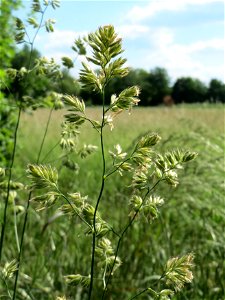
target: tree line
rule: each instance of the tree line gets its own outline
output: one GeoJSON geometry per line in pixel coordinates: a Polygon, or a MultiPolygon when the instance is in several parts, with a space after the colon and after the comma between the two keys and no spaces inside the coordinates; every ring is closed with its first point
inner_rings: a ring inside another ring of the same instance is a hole
{"type": "MultiPolygon", "coordinates": [[[[167,105],[183,103],[201,103],[206,102],[215,103],[220,102],[225,103],[225,84],[221,81],[217,79],[212,79],[207,85],[198,79],[190,77],[180,77],[171,85],[171,80],[166,69],[159,67],[157,67],[149,71],[141,69],[131,69],[129,75],[123,78],[116,78],[111,80],[106,90],[106,101],[109,105],[111,95],[116,92],[116,95],[129,86],[137,85],[141,88],[140,103],[143,106],[155,106],[163,103],[167,105]]],[[[18,97],[25,94],[35,99],[42,97],[47,98],[49,91],[53,91],[66,94],[80,96],[88,103],[92,105],[101,105],[101,99],[99,94],[93,94],[93,91],[85,90],[81,90],[79,81],[72,76],[66,68],[62,70],[62,78],[57,82],[51,83],[53,82],[41,74],[37,79],[33,76],[28,77],[25,84],[18,79],[9,83],[10,88],[5,89],[4,93],[9,96],[16,94],[18,97]]],[[[16,52],[10,63],[12,68],[19,70],[28,64],[29,54],[30,51],[28,46],[25,46],[16,52]]],[[[32,56],[31,66],[35,66],[35,60],[41,56],[38,50],[34,49],[32,56]]]]}

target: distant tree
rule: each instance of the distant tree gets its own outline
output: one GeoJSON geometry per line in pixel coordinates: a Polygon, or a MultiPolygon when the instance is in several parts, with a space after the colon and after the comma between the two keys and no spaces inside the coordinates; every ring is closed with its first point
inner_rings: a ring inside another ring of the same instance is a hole
{"type": "Polygon", "coordinates": [[[107,91],[110,96],[112,90],[120,92],[125,88],[129,86],[135,85],[139,86],[141,90],[140,99],[141,100],[140,105],[146,106],[151,105],[157,105],[163,103],[163,97],[169,94],[170,90],[169,86],[170,80],[167,72],[165,69],[157,67],[158,68],[153,69],[150,73],[142,69],[131,69],[130,73],[124,78],[116,79],[110,83],[107,91]]]}
{"type": "Polygon", "coordinates": [[[78,81],[71,75],[67,69],[63,69],[62,72],[62,78],[54,88],[54,91],[60,93],[72,95],[76,95],[78,96],[80,92],[80,85],[78,81]]]}
{"type": "Polygon", "coordinates": [[[170,86],[170,80],[169,76],[167,72],[164,68],[160,68],[158,67],[152,70],[151,70],[149,75],[148,78],[149,87],[147,88],[149,89],[148,94],[149,92],[148,101],[145,103],[148,105],[158,105],[163,103],[163,98],[167,95],[169,95],[171,91],[170,86]]]}
{"type": "MultiPolygon", "coordinates": [[[[109,104],[110,102],[110,96],[114,93],[119,94],[121,91],[130,86],[137,85],[141,88],[140,100],[141,100],[140,104],[145,106],[150,105],[155,105],[162,104],[164,96],[170,94],[170,86],[169,88],[170,80],[168,74],[166,70],[162,68],[154,68],[150,73],[142,69],[131,69],[129,73],[126,77],[122,78],[114,78],[108,85],[106,91],[106,103],[109,104]]],[[[93,92],[86,91],[82,91],[81,97],[87,99],[94,104],[100,104],[101,100],[98,94],[93,94],[93,92]]]]}
{"type": "Polygon", "coordinates": [[[225,103],[225,84],[219,80],[215,79],[212,79],[209,84],[207,95],[208,100],[211,102],[220,102],[225,103]]]}
{"type": "Polygon", "coordinates": [[[189,77],[184,77],[177,79],[172,89],[172,96],[175,101],[175,103],[180,103],[184,102],[188,103],[203,102],[207,100],[207,88],[205,84],[200,81],[200,80],[189,77]]]}
{"type": "Polygon", "coordinates": [[[139,102],[143,105],[146,105],[150,100],[150,90],[151,86],[148,80],[149,73],[146,71],[142,69],[130,69],[129,73],[126,77],[122,78],[116,78],[111,81],[108,86],[106,90],[106,97],[109,103],[110,99],[109,100],[110,96],[114,93],[118,94],[123,90],[128,87],[135,85],[139,86],[141,90],[140,98],[141,102],[139,102]]]}

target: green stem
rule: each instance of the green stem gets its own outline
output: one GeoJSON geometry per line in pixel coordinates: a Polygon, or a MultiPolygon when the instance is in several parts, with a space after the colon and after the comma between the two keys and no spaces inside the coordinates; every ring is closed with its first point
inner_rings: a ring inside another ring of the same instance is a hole
{"type": "Polygon", "coordinates": [[[18,234],[17,223],[16,208],[15,198],[13,202],[14,208],[14,228],[16,243],[18,252],[19,254],[20,248],[18,234]]]}
{"type": "Polygon", "coordinates": [[[69,200],[64,194],[60,192],[60,189],[59,191],[57,187],[57,190],[61,196],[65,199],[70,206],[74,212],[81,220],[82,221],[92,230],[92,229],[91,225],[87,222],[86,221],[75,209],[72,204],[69,200]]]}
{"type": "MultiPolygon", "coordinates": [[[[118,241],[114,259],[113,264],[110,270],[110,273],[107,280],[105,288],[104,288],[102,296],[102,300],[105,298],[105,295],[107,291],[107,288],[110,282],[112,275],[113,271],[116,261],[120,247],[120,245],[122,241],[124,236],[127,231],[132,225],[142,206],[143,204],[142,202],[142,205],[141,204],[138,210],[137,210],[132,218],[125,227],[118,241]]],[[[158,185],[161,180],[158,180],[151,188],[151,190],[149,187],[143,199],[144,200],[145,200],[149,193],[154,190],[157,185],[158,185]]]]}
{"type": "Polygon", "coordinates": [[[3,218],[1,234],[0,243],[0,262],[1,262],[3,246],[4,244],[4,240],[5,232],[7,221],[7,211],[9,200],[10,188],[10,184],[12,176],[12,169],[14,165],[15,156],[17,143],[17,135],[20,122],[22,108],[20,105],[18,113],[17,121],[14,133],[14,143],[11,162],[9,169],[9,174],[7,186],[7,193],[5,201],[4,213],[3,218]]]}
{"type": "MultiPolygon", "coordinates": [[[[17,143],[17,136],[20,120],[22,109],[22,107],[20,103],[18,114],[16,126],[14,134],[14,144],[12,156],[11,163],[9,171],[8,183],[7,188],[7,193],[6,197],[5,204],[3,219],[1,235],[0,244],[0,263],[1,261],[2,256],[2,252],[4,241],[5,230],[7,219],[7,211],[9,199],[10,187],[10,183],[12,176],[12,170],[14,163],[16,149],[17,143]]],[[[31,44],[31,48],[28,65],[28,71],[30,68],[32,55],[33,53],[33,44],[38,32],[40,28],[40,25],[38,28],[31,44]]],[[[41,21],[42,23],[43,17],[43,13],[42,16],[41,21]]]]}
{"type": "Polygon", "coordinates": [[[94,272],[95,254],[96,234],[96,217],[98,209],[99,204],[101,200],[104,188],[105,182],[105,176],[106,166],[104,148],[103,129],[104,125],[105,109],[105,95],[104,90],[103,88],[102,96],[103,104],[102,117],[102,121],[100,133],[101,148],[102,160],[102,179],[101,186],[99,194],[95,208],[93,221],[93,225],[94,229],[92,241],[92,250],[91,269],[91,274],[89,290],[88,296],[88,300],[91,300],[91,298],[93,287],[94,272]]]}
{"type": "Polygon", "coordinates": [[[22,231],[20,246],[20,249],[19,254],[17,259],[18,267],[18,268],[15,274],[15,279],[13,293],[13,298],[11,299],[15,300],[16,298],[17,284],[19,275],[20,267],[21,258],[22,252],[23,243],[26,227],[28,217],[28,213],[32,191],[30,191],[28,198],[27,204],[25,212],[25,216],[22,231]]]}
{"type": "Polygon", "coordinates": [[[149,289],[147,288],[143,290],[134,296],[135,297],[130,298],[130,300],[134,299],[138,297],[142,294],[146,293],[149,289]]]}
{"type": "Polygon", "coordinates": [[[39,151],[37,160],[37,164],[40,160],[40,157],[42,152],[43,146],[45,141],[49,126],[52,114],[53,111],[55,106],[53,105],[50,111],[47,122],[43,138],[42,139],[41,145],[39,151]]]}
{"type": "Polygon", "coordinates": [[[43,163],[53,150],[60,144],[60,139],[47,153],[41,161],[41,163],[43,163]]]}
{"type": "MultiPolygon", "coordinates": [[[[158,296],[158,293],[153,290],[154,289],[148,288],[146,288],[140,292],[128,300],[132,300],[138,297],[142,294],[148,291],[150,291],[154,294],[156,295],[154,296],[158,296]]],[[[165,274],[163,273],[159,279],[155,280],[152,284],[152,286],[155,286],[157,284],[164,278],[165,274]]]]}
{"type": "MultiPolygon", "coordinates": [[[[20,249],[17,260],[18,262],[18,268],[15,275],[14,290],[13,296],[13,300],[14,300],[16,296],[17,284],[18,279],[19,275],[21,258],[22,254],[22,250],[25,232],[28,218],[28,214],[30,203],[30,202],[32,195],[32,190],[29,194],[27,201],[23,226],[22,232],[21,236],[20,249]]],[[[45,130],[40,147],[37,158],[36,163],[37,165],[39,162],[40,158],[43,147],[46,137],[49,126],[50,121],[53,109],[55,108],[53,107],[50,112],[49,115],[45,130]]]]}
{"type": "Polygon", "coordinates": [[[122,162],[113,170],[107,174],[106,173],[105,178],[109,177],[110,176],[118,170],[125,162],[129,161],[132,157],[132,154],[130,157],[126,159],[122,162]]]}
{"type": "MultiPolygon", "coordinates": [[[[13,292],[13,296],[12,300],[16,300],[17,285],[20,269],[20,264],[22,255],[24,236],[25,234],[28,217],[28,213],[30,204],[30,200],[32,195],[32,191],[30,191],[27,201],[24,220],[21,237],[20,248],[20,249],[17,260],[18,264],[18,266],[17,270],[15,274],[15,278],[13,292]]],[[[48,4],[43,11],[41,13],[41,19],[38,27],[31,43],[31,48],[29,60],[28,71],[30,68],[31,64],[31,60],[34,48],[34,42],[41,27],[43,21],[44,15],[48,7],[48,4]]],[[[38,164],[43,146],[46,136],[50,120],[52,111],[51,110],[49,117],[41,144],[38,155],[36,163],[38,164]]]]}

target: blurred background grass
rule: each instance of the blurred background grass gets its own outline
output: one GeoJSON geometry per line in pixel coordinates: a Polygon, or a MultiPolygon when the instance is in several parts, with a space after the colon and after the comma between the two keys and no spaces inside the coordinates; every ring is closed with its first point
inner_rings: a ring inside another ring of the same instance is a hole
{"type": "MultiPolygon", "coordinates": [[[[161,184],[156,193],[165,198],[165,204],[161,209],[160,218],[151,224],[139,218],[124,239],[119,255],[123,262],[110,287],[109,299],[127,299],[138,291],[151,285],[157,275],[161,274],[163,266],[169,257],[191,252],[195,253],[194,282],[174,299],[224,299],[225,258],[224,177],[224,107],[220,105],[211,106],[182,105],[173,107],[135,108],[131,115],[125,113],[119,116],[114,123],[115,127],[112,132],[108,127],[105,131],[106,152],[119,143],[126,152],[131,148],[136,138],[147,131],[157,132],[163,137],[156,150],[165,152],[174,148],[190,149],[199,153],[199,157],[180,172],[180,183],[175,190],[161,184]]],[[[57,218],[43,232],[43,227],[55,211],[56,207],[37,214],[32,206],[29,218],[28,229],[26,233],[20,287],[20,299],[25,299],[23,288],[27,291],[26,299],[51,299],[64,293],[72,299],[86,299],[86,292],[84,288],[71,288],[64,284],[63,275],[74,273],[89,274],[91,257],[91,237],[84,234],[84,229],[77,220],[69,219],[65,216],[57,218]]],[[[64,192],[79,192],[83,195],[87,195],[94,204],[100,187],[101,167],[101,154],[97,152],[83,159],[73,154],[72,159],[79,164],[80,170],[76,173],[61,166],[63,154],[59,146],[54,147],[60,139],[60,127],[65,111],[53,111],[53,113],[43,150],[41,160],[46,156],[50,149],[54,148],[42,163],[50,163],[60,169],[60,185],[64,192]]],[[[30,114],[24,112],[19,130],[18,145],[13,179],[27,182],[25,171],[27,164],[35,162],[50,110],[42,109],[30,114]]],[[[129,175],[120,176],[117,174],[110,177],[107,181],[100,208],[101,213],[118,232],[125,226],[128,220],[130,191],[129,184],[129,175]]],[[[99,146],[99,137],[89,124],[85,124],[79,139],[80,146],[84,143],[99,146]]],[[[10,259],[15,251],[15,238],[12,230],[7,236],[7,255],[10,259]]],[[[100,118],[101,108],[87,108],[87,114],[96,119],[100,118]]],[[[17,215],[19,232],[23,221],[23,211],[17,215]]],[[[101,295],[97,277],[95,295],[99,299],[101,295]]],[[[19,201],[23,206],[28,196],[22,195],[19,201]]],[[[110,166],[110,158],[107,153],[107,165],[110,166]]],[[[148,299],[146,295],[139,299],[148,299]]],[[[112,246],[116,246],[115,238],[112,246]]]]}

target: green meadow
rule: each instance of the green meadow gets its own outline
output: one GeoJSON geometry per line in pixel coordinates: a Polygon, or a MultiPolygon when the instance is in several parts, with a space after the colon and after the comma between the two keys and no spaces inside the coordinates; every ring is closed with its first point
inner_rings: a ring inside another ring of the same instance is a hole
{"type": "MultiPolygon", "coordinates": [[[[106,167],[110,169],[111,158],[107,150],[113,150],[114,145],[119,144],[125,152],[131,151],[136,139],[147,132],[157,132],[162,138],[156,149],[164,153],[172,149],[183,148],[198,152],[198,158],[179,171],[180,183],[175,189],[162,183],[155,192],[164,198],[165,203],[160,209],[160,217],[150,224],[141,218],[137,218],[132,227],[127,233],[120,248],[119,255],[123,263],[116,273],[109,287],[110,293],[109,299],[128,299],[140,290],[152,285],[161,274],[163,266],[169,258],[191,252],[195,255],[194,280],[172,299],[193,299],[223,300],[225,292],[225,242],[224,211],[225,207],[224,192],[224,106],[220,105],[189,105],[181,105],[172,107],[136,108],[130,113],[123,113],[115,118],[113,131],[108,128],[104,129],[104,140],[106,148],[106,167]]],[[[58,296],[66,295],[70,299],[87,299],[87,287],[70,287],[65,284],[63,276],[67,274],[89,274],[91,261],[91,235],[87,235],[78,220],[57,214],[57,208],[63,203],[58,203],[50,209],[37,212],[32,200],[24,240],[24,250],[21,263],[21,269],[17,299],[54,299],[58,296]]],[[[52,113],[40,161],[41,163],[56,166],[59,172],[59,186],[65,193],[79,192],[83,195],[87,195],[90,202],[95,204],[100,187],[101,169],[101,156],[99,150],[84,158],[61,150],[59,145],[61,124],[65,110],[52,111],[52,113]],[[66,168],[65,159],[72,161],[76,166],[73,170],[66,168]]],[[[32,113],[23,113],[18,136],[18,143],[13,180],[29,183],[25,170],[28,163],[35,163],[50,111],[43,108],[32,113]]],[[[129,219],[129,200],[131,193],[129,174],[125,173],[122,177],[116,173],[107,180],[100,208],[103,217],[119,232],[123,229],[129,219]]],[[[85,123],[81,131],[77,146],[78,152],[84,143],[100,146],[99,137],[91,125],[85,123]]],[[[9,260],[16,255],[15,238],[13,217],[7,226],[6,245],[6,255],[9,260]]],[[[100,106],[87,109],[87,114],[98,120],[102,114],[100,106]]],[[[16,215],[17,228],[20,236],[24,215],[22,208],[16,215]]],[[[27,200],[27,192],[22,192],[18,200],[18,205],[24,206],[27,200]]],[[[98,274],[95,275],[95,290],[96,300],[101,298],[101,290],[98,290],[98,274]]],[[[152,299],[145,294],[139,299],[152,299]]],[[[9,214],[13,214],[13,207],[10,206],[9,214]]]]}

